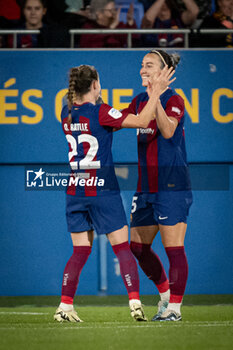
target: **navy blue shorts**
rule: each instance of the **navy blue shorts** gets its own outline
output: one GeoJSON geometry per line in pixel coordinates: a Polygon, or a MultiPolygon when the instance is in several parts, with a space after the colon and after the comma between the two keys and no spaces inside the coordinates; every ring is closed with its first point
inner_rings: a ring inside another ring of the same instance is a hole
{"type": "Polygon", "coordinates": [[[131,227],[148,226],[161,224],[162,225],[167,225],[171,226],[175,225],[180,222],[187,223],[187,217],[189,214],[189,210],[193,200],[191,191],[160,191],[162,192],[148,194],[144,193],[135,193],[132,203],[131,216],[131,227]]]}
{"type": "Polygon", "coordinates": [[[98,235],[103,234],[108,234],[121,228],[126,225],[127,225],[127,221],[120,194],[110,194],[105,196],[93,197],[78,197],[70,195],[67,195],[66,200],[66,214],[68,229],[69,232],[81,232],[95,229],[95,230],[98,235]]]}

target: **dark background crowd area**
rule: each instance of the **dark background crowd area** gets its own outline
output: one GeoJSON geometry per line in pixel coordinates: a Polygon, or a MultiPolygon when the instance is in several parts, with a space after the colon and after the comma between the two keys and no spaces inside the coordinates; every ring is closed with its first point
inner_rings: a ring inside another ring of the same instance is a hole
{"type": "MultiPolygon", "coordinates": [[[[77,14],[66,12],[68,6],[64,0],[49,0],[44,2],[47,10],[43,18],[43,26],[40,30],[40,34],[35,47],[33,42],[31,47],[58,48],[66,48],[70,47],[70,40],[69,29],[81,29],[86,19],[84,16],[77,14]]],[[[0,0],[0,28],[4,30],[25,29],[25,17],[23,14],[23,7],[25,2],[22,0],[0,0]]],[[[7,38],[2,38],[2,46],[8,47],[12,46],[9,37],[7,38]]],[[[87,4],[83,5],[87,7],[87,4]]],[[[17,47],[21,47],[18,44],[17,47]]]]}
{"type": "MultiPolygon", "coordinates": [[[[189,47],[233,48],[233,33],[200,34],[200,29],[233,29],[233,0],[148,0],[134,0],[134,4],[129,0],[118,0],[114,1],[106,0],[77,0],[77,2],[70,0],[32,0],[42,4],[44,11],[40,25],[34,28],[28,27],[27,21],[24,10],[28,0],[0,0],[0,30],[33,29],[39,29],[41,34],[17,34],[17,48],[70,48],[71,42],[69,29],[135,29],[139,28],[146,29],[164,29],[164,34],[133,35],[133,47],[184,47],[184,34],[166,34],[166,29],[190,29],[189,40],[189,47]],[[140,13],[140,22],[135,17],[135,7],[140,13]],[[128,7],[128,11],[123,21],[122,10],[128,7]],[[121,12],[116,10],[121,6],[121,12]],[[170,15],[166,16],[166,10],[170,15]]],[[[100,47],[104,48],[127,47],[127,36],[122,34],[89,35],[75,35],[75,48],[88,48],[100,47]]],[[[0,48],[13,48],[13,35],[0,33],[0,48]]]]}

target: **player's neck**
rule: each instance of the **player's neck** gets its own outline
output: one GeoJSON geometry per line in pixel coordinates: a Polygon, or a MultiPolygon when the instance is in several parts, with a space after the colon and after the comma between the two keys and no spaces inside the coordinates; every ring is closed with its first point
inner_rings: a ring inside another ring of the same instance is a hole
{"type": "Polygon", "coordinates": [[[96,102],[95,96],[94,96],[90,93],[89,93],[85,95],[80,98],[77,97],[74,101],[76,104],[80,105],[86,103],[90,103],[95,104],[96,102]]]}

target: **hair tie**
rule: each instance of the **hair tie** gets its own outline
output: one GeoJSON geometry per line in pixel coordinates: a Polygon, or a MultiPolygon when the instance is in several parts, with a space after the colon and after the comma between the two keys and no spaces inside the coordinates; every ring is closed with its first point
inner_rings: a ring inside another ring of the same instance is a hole
{"type": "Polygon", "coordinates": [[[159,56],[166,67],[167,64],[164,59],[162,55],[160,54],[161,53],[156,50],[151,50],[150,53],[154,53],[158,55],[159,55],[159,56]]]}

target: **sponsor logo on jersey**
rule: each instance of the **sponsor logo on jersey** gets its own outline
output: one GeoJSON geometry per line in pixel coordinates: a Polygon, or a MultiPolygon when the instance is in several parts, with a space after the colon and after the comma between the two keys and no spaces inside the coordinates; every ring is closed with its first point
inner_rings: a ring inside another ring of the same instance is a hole
{"type": "Polygon", "coordinates": [[[174,112],[178,114],[179,116],[181,114],[181,110],[177,107],[172,106],[174,107],[172,107],[172,112],[174,112]]]}
{"type": "Polygon", "coordinates": [[[137,129],[137,135],[142,134],[149,134],[153,135],[155,130],[151,128],[146,128],[148,129],[139,128],[141,129],[137,129]]]}
{"type": "Polygon", "coordinates": [[[122,114],[119,110],[112,108],[108,113],[112,118],[117,119],[121,118],[122,116],[122,114]]]}

